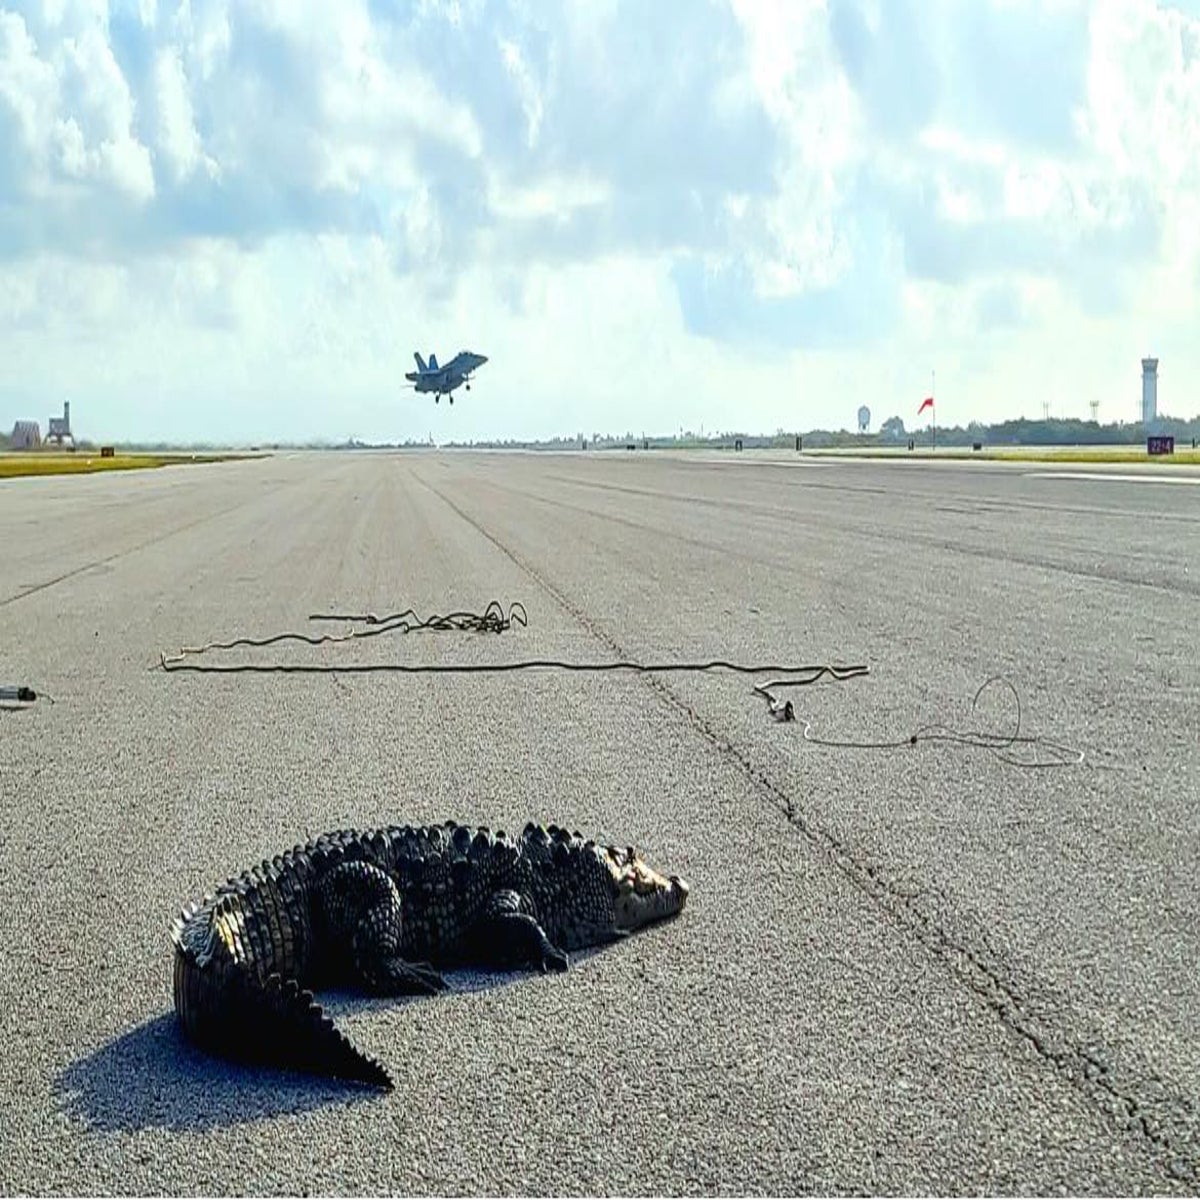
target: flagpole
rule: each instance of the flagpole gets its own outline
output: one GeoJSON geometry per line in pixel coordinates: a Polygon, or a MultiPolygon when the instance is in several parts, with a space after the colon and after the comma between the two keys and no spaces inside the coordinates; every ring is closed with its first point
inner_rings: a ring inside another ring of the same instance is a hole
{"type": "Polygon", "coordinates": [[[932,406],[933,416],[933,423],[932,428],[933,432],[932,445],[933,450],[936,451],[936,411],[935,388],[935,370],[931,370],[931,397],[933,397],[935,402],[932,406]]]}

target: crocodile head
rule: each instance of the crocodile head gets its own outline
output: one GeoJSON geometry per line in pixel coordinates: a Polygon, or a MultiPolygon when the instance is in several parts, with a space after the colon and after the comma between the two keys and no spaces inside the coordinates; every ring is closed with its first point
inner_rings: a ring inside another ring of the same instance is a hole
{"type": "Polygon", "coordinates": [[[538,918],[551,942],[565,951],[600,945],[682,912],[689,893],[689,885],[676,875],[665,875],[649,864],[639,850],[600,843],[554,825],[544,826],[529,822],[522,836],[523,851],[531,872],[527,881],[538,918]]]}
{"type": "Polygon", "coordinates": [[[622,849],[611,846],[601,849],[598,856],[609,874],[614,928],[618,934],[633,932],[646,925],[677,914],[684,908],[689,890],[688,886],[678,875],[666,876],[655,870],[634,847],[622,849]]]}
{"type": "Polygon", "coordinates": [[[636,849],[575,842],[574,852],[560,859],[557,887],[537,908],[552,941],[568,950],[603,944],[681,912],[687,900],[689,886],[677,876],[666,876],[655,870],[636,849]]]}

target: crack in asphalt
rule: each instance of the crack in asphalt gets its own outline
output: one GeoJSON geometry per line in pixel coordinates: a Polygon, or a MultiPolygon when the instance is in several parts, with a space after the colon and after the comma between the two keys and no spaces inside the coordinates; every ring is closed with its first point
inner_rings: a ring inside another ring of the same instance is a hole
{"type": "MultiPolygon", "coordinates": [[[[1042,1061],[1054,1067],[1080,1092],[1114,1120],[1120,1129],[1141,1139],[1174,1179],[1190,1183],[1200,1182],[1200,1149],[1192,1106],[1184,1096],[1165,1097],[1160,1107],[1174,1110],[1168,1121],[1180,1131],[1168,1131],[1166,1121],[1154,1117],[1154,1103],[1139,1098],[1132,1088],[1115,1083],[1107,1063],[1063,1032],[1056,1032],[1026,1008],[1015,986],[1005,981],[1000,968],[990,965],[968,945],[959,943],[914,896],[873,864],[862,862],[838,836],[813,822],[746,752],[718,730],[661,677],[642,674],[641,681],[656,692],[742,774],[812,847],[822,854],[855,887],[885,911],[895,924],[915,937],[929,953],[986,1005],[1004,1026],[1030,1046],[1042,1061]]],[[[621,659],[630,658],[629,652],[543,575],[431,483],[414,475],[418,481],[506,556],[594,638],[621,659]]]]}

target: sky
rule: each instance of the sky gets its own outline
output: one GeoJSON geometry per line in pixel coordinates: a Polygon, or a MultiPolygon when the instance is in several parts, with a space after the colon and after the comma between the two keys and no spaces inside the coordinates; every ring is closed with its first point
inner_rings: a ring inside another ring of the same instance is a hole
{"type": "Polygon", "coordinates": [[[528,0],[0,0],[0,428],[70,409],[76,434],[93,439],[195,441],[477,439],[855,428],[858,406],[924,429],[916,409],[932,390],[939,426],[1051,416],[1137,421],[1143,356],[1159,357],[1159,413],[1192,418],[1200,406],[1200,0],[528,0]],[[445,360],[462,348],[490,357],[452,407],[403,388],[415,351],[445,360]]]}

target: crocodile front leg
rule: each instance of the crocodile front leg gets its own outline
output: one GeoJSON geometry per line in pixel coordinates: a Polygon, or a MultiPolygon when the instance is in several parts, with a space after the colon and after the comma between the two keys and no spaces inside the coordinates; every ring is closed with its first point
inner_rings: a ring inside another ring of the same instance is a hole
{"type": "Polygon", "coordinates": [[[565,971],[570,963],[567,954],[553,945],[532,913],[532,907],[517,891],[506,889],[494,893],[473,929],[472,941],[477,959],[483,964],[501,969],[510,969],[523,966],[537,967],[544,973],[549,969],[565,971]]]}
{"type": "Polygon", "coordinates": [[[406,961],[400,953],[403,915],[400,896],[393,880],[379,866],[357,860],[342,863],[322,878],[314,889],[314,927],[319,936],[319,951],[327,971],[335,977],[348,975],[350,980],[374,995],[433,994],[447,987],[443,976],[428,963],[406,961]]]}

